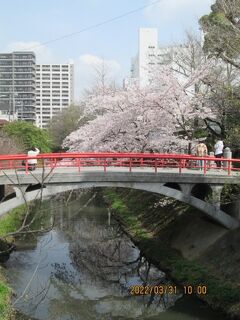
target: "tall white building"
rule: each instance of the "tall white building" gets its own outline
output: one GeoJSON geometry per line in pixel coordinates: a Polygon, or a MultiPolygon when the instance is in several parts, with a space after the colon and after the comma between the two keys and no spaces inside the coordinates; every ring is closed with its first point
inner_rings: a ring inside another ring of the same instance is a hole
{"type": "Polygon", "coordinates": [[[37,123],[40,128],[45,128],[50,119],[65,108],[69,107],[73,103],[74,99],[74,68],[73,64],[46,64],[42,65],[36,65],[36,114],[38,119],[37,123]]]}
{"type": "Polygon", "coordinates": [[[151,65],[153,63],[152,58],[156,56],[158,49],[158,30],[155,28],[140,28],[139,33],[139,42],[138,63],[138,74],[140,87],[143,87],[147,85],[149,80],[148,72],[151,65]]]}
{"type": "Polygon", "coordinates": [[[125,86],[138,85],[141,87],[144,87],[149,84],[149,82],[151,79],[151,74],[154,67],[158,65],[162,65],[171,64],[172,61],[171,56],[176,48],[172,47],[159,47],[158,42],[158,30],[155,28],[139,28],[138,49],[138,53],[135,57],[131,59],[131,68],[130,77],[126,78],[124,81],[125,86]]]}

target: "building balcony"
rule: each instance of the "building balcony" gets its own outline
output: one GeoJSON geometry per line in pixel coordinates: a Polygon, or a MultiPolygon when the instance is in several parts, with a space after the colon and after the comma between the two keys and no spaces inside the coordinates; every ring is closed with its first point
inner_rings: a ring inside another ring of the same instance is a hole
{"type": "Polygon", "coordinates": [[[22,75],[27,74],[31,74],[32,76],[32,78],[29,78],[35,80],[35,72],[33,71],[14,71],[14,78],[16,79],[20,79],[15,77],[17,76],[15,75],[24,74],[22,75]]]}
{"type": "Polygon", "coordinates": [[[6,73],[10,74],[8,73],[12,74],[12,69],[8,70],[0,70],[1,75],[2,74],[6,74],[6,73]]]}
{"type": "Polygon", "coordinates": [[[35,63],[35,59],[36,61],[35,57],[29,57],[31,58],[23,57],[22,58],[18,57],[19,58],[14,57],[14,61],[31,61],[35,63]]]}
{"type": "Polygon", "coordinates": [[[12,60],[13,58],[12,59],[12,54],[0,54],[0,60],[12,60]]]}
{"type": "Polygon", "coordinates": [[[30,87],[34,89],[34,91],[36,87],[35,84],[14,84],[14,87],[30,87]]]}

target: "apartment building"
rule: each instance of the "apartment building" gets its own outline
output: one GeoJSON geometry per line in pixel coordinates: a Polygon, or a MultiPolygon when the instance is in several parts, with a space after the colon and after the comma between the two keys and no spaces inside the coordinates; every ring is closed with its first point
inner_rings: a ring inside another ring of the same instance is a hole
{"type": "Polygon", "coordinates": [[[74,99],[74,68],[73,64],[44,64],[40,65],[36,65],[36,112],[38,119],[38,126],[45,129],[49,121],[52,117],[60,112],[65,108],[72,104],[74,99]]]}
{"type": "Polygon", "coordinates": [[[32,52],[23,51],[25,52],[0,53],[0,118],[10,121],[17,120],[22,120],[34,122],[36,121],[35,106],[35,93],[36,85],[35,81],[36,73],[36,65],[35,54],[32,52]]]}

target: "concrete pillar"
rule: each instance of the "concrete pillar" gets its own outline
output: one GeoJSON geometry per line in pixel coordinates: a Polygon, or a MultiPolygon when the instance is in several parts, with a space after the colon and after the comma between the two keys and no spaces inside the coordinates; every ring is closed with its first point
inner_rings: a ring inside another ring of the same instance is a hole
{"type": "MultiPolygon", "coordinates": [[[[232,157],[232,153],[230,148],[228,147],[227,146],[224,150],[223,154],[223,158],[226,159],[231,159],[232,157]]],[[[223,162],[223,168],[227,169],[228,168],[228,164],[227,162],[223,162]]],[[[231,168],[231,164],[230,162],[230,166],[231,168]]]]}
{"type": "Polygon", "coordinates": [[[189,196],[191,195],[192,187],[193,189],[193,184],[180,184],[181,191],[182,191],[185,196],[189,196]]]}
{"type": "Polygon", "coordinates": [[[212,185],[211,187],[212,191],[212,195],[210,200],[209,202],[216,206],[218,208],[220,208],[221,202],[221,193],[223,188],[222,184],[221,186],[217,185],[212,185]]]}
{"type": "Polygon", "coordinates": [[[239,220],[240,220],[240,200],[237,200],[233,205],[231,209],[231,213],[230,213],[232,217],[234,217],[239,220]]]}
{"type": "MultiPolygon", "coordinates": [[[[216,165],[214,161],[209,161],[208,165],[210,169],[216,165]]],[[[209,152],[209,156],[212,157],[214,157],[214,152],[209,152]]]]}
{"type": "Polygon", "coordinates": [[[16,194],[16,198],[21,199],[24,197],[25,193],[26,190],[28,186],[14,186],[13,188],[16,194]]]}
{"type": "Polygon", "coordinates": [[[0,201],[4,198],[5,194],[5,185],[0,185],[0,201]]]}

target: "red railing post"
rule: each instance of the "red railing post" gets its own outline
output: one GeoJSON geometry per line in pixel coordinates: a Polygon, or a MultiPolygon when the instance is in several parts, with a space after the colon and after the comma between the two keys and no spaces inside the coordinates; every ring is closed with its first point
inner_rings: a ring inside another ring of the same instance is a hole
{"type": "Polygon", "coordinates": [[[228,175],[231,175],[231,163],[232,162],[228,161],[228,175]]]}
{"type": "Polygon", "coordinates": [[[155,157],[155,164],[154,162],[155,168],[155,173],[157,173],[157,159],[155,157]]]}
{"type": "Polygon", "coordinates": [[[179,172],[181,175],[182,171],[182,160],[180,158],[179,163],[179,172]]]}
{"type": "Polygon", "coordinates": [[[204,174],[205,176],[207,171],[206,164],[206,159],[202,160],[204,161],[204,174]]]}
{"type": "Polygon", "coordinates": [[[104,172],[106,172],[106,164],[107,166],[106,158],[104,158],[104,172]]]}
{"type": "Polygon", "coordinates": [[[130,158],[129,161],[129,172],[133,171],[132,170],[132,158],[130,158]]]}
{"type": "Polygon", "coordinates": [[[28,174],[28,160],[26,158],[25,163],[25,173],[28,174]]]}
{"type": "Polygon", "coordinates": [[[80,173],[80,158],[77,158],[78,173],[79,171],[80,173]]]}
{"type": "Polygon", "coordinates": [[[50,167],[52,170],[53,166],[53,162],[51,157],[50,159],[50,167]]]}

